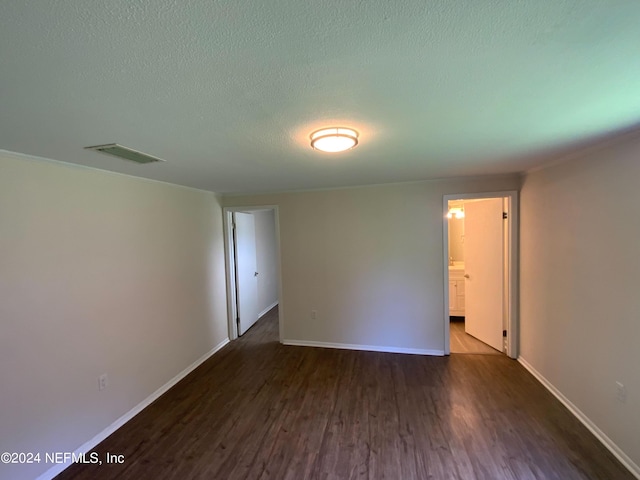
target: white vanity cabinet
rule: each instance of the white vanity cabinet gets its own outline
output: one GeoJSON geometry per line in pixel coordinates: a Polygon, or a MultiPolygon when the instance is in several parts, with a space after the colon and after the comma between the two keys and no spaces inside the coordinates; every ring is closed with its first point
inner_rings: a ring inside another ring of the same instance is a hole
{"type": "Polygon", "coordinates": [[[465,316],[465,286],[464,269],[460,268],[449,268],[449,316],[465,316]]]}

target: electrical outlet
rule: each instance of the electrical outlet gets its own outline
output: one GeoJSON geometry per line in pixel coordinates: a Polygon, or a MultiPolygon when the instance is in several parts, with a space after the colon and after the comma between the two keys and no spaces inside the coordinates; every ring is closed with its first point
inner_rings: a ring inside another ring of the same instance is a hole
{"type": "Polygon", "coordinates": [[[616,382],[617,394],[617,398],[619,402],[624,403],[626,403],[626,399],[627,395],[626,387],[621,382],[617,381],[616,382]]]}
{"type": "Polygon", "coordinates": [[[317,312],[318,314],[317,310],[312,310],[310,316],[310,317],[312,320],[316,320],[317,318],[317,312]]]}
{"type": "Polygon", "coordinates": [[[108,375],[105,373],[98,377],[98,387],[100,391],[105,389],[108,385],[108,375]]]}

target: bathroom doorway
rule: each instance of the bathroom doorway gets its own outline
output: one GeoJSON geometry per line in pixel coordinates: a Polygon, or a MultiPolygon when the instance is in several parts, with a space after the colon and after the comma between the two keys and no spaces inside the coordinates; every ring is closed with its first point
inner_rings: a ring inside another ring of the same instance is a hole
{"type": "Polygon", "coordinates": [[[445,353],[506,354],[513,358],[517,357],[516,279],[517,192],[498,192],[487,194],[446,195],[444,199],[445,295],[445,353]]]}

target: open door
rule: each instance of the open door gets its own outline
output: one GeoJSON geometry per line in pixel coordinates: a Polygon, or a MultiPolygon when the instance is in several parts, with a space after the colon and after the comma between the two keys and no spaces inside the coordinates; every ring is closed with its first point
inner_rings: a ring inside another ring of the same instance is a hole
{"type": "Polygon", "coordinates": [[[236,295],[238,322],[237,327],[239,336],[243,335],[258,319],[258,300],[256,250],[255,224],[253,215],[248,213],[234,212],[234,234],[236,269],[236,295]]]}
{"type": "Polygon", "coordinates": [[[465,296],[465,332],[471,335],[499,351],[503,351],[503,343],[504,267],[503,198],[490,198],[465,202],[465,296]]]}

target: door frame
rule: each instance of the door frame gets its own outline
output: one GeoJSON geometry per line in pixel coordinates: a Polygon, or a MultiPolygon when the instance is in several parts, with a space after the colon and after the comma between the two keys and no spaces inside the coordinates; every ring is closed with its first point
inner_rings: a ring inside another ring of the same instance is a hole
{"type": "Polygon", "coordinates": [[[249,213],[262,210],[274,210],[277,253],[276,262],[278,266],[278,294],[279,340],[282,344],[283,332],[284,314],[282,304],[282,281],[281,268],[280,235],[279,210],[277,205],[263,205],[260,206],[223,207],[223,228],[225,261],[227,296],[227,302],[228,332],[229,340],[233,341],[238,338],[238,334],[236,320],[237,316],[236,297],[236,286],[235,257],[233,231],[233,212],[245,212],[249,213]]]}
{"type": "Polygon", "coordinates": [[[507,306],[505,313],[507,317],[507,349],[506,353],[510,358],[517,359],[519,352],[519,330],[518,303],[519,299],[518,274],[519,243],[518,239],[519,223],[519,201],[518,190],[455,194],[443,194],[443,244],[444,308],[444,355],[450,355],[449,286],[449,232],[447,215],[448,211],[448,201],[453,200],[464,200],[494,198],[506,198],[508,202],[508,226],[506,234],[506,255],[508,259],[506,293],[507,306]]]}

